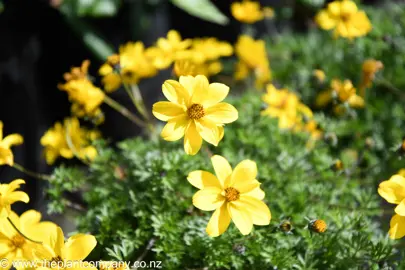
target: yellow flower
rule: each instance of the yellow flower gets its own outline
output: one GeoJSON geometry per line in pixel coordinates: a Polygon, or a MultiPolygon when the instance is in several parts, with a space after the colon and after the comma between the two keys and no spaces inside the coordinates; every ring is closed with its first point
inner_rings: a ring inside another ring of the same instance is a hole
{"type": "Polygon", "coordinates": [[[218,74],[222,69],[222,65],[221,62],[217,61],[210,62],[208,63],[196,64],[189,60],[177,60],[174,64],[173,70],[174,74],[178,77],[183,76],[189,76],[203,75],[207,77],[218,74]]]}
{"type": "Polygon", "coordinates": [[[47,164],[52,165],[56,160],[60,156],[67,159],[72,159],[76,153],[80,157],[78,158],[93,160],[97,155],[96,147],[89,145],[91,143],[89,142],[100,136],[98,132],[88,130],[80,127],[80,121],[76,118],[66,118],[63,124],[59,122],[55,123],[54,127],[48,130],[42,137],[40,141],[41,145],[45,147],[44,153],[47,164]]]}
{"type": "Polygon", "coordinates": [[[153,56],[153,48],[145,49],[143,42],[128,42],[127,44],[120,46],[119,55],[115,54],[109,57],[106,63],[101,66],[98,73],[103,77],[102,82],[106,92],[114,92],[120,87],[122,83],[129,84],[138,84],[141,79],[153,77],[157,74],[157,69],[153,64],[154,54],[153,56]]]}
{"type": "Polygon", "coordinates": [[[327,30],[335,29],[333,34],[337,37],[341,36],[342,37],[351,39],[357,37],[363,36],[370,32],[372,28],[371,24],[367,16],[364,11],[360,11],[354,2],[350,0],[345,0],[341,1],[335,1],[328,4],[327,9],[323,9],[316,15],[315,20],[316,22],[322,29],[327,30]]]}
{"type": "Polygon", "coordinates": [[[19,201],[27,203],[29,202],[29,197],[25,192],[21,191],[17,191],[15,190],[19,189],[21,184],[25,184],[25,181],[21,179],[17,179],[7,184],[0,184],[0,219],[8,216],[11,212],[11,205],[14,203],[19,201]]]}
{"type": "Polygon", "coordinates": [[[215,38],[209,37],[211,38],[199,38],[193,39],[192,48],[192,50],[194,50],[201,53],[204,57],[206,62],[207,61],[216,60],[220,58],[220,57],[231,56],[233,53],[233,47],[228,42],[220,41],[219,41],[215,38]]]}
{"type": "Polygon", "coordinates": [[[72,67],[70,72],[65,73],[63,76],[66,81],[74,80],[85,79],[88,77],[88,69],[90,65],[90,61],[89,60],[85,60],[81,63],[83,64],[79,67],[72,67]]]}
{"type": "Polygon", "coordinates": [[[245,71],[247,69],[254,72],[256,79],[256,86],[260,88],[267,82],[271,80],[271,76],[270,65],[268,57],[265,46],[265,42],[262,40],[254,40],[249,36],[245,35],[241,35],[238,40],[235,46],[235,51],[240,61],[237,66],[237,69],[235,75],[235,79],[243,79],[249,74],[245,71]]]}
{"type": "Polygon", "coordinates": [[[399,170],[397,174],[401,175],[401,176],[405,177],[405,169],[400,169],[402,170],[399,170]]]}
{"type": "Polygon", "coordinates": [[[389,232],[390,238],[395,239],[402,238],[405,234],[405,177],[398,174],[392,176],[389,180],[380,183],[378,190],[379,195],[385,199],[389,203],[397,205],[395,209],[396,215],[393,216],[390,223],[390,228],[389,232]]]}
{"type": "Polygon", "coordinates": [[[3,123],[4,122],[0,121],[0,166],[6,164],[10,166],[13,166],[14,162],[14,158],[13,154],[11,150],[11,147],[15,145],[19,145],[23,143],[23,138],[21,135],[17,134],[11,134],[3,138],[3,123]]]}
{"type": "Polygon", "coordinates": [[[296,122],[297,118],[297,108],[299,104],[299,101],[297,96],[286,89],[282,89],[278,90],[271,83],[267,87],[267,93],[263,97],[263,101],[269,106],[261,113],[264,115],[269,115],[270,117],[274,117],[279,118],[279,127],[283,129],[286,128],[290,128],[294,126],[296,122]]]}
{"type": "MultiPolygon", "coordinates": [[[[14,260],[34,260],[33,251],[39,247],[39,244],[30,241],[25,238],[16,231],[7,219],[0,219],[0,258],[6,258],[10,262],[14,260]]],[[[56,225],[51,222],[41,222],[41,213],[33,210],[28,210],[19,217],[16,213],[12,212],[10,213],[9,217],[13,223],[24,235],[33,240],[41,242],[44,244],[50,244],[50,232],[56,229],[56,225]]]]}
{"type": "MultiPolygon", "coordinates": [[[[317,97],[315,103],[317,107],[323,107],[330,103],[335,96],[341,103],[348,103],[351,107],[356,108],[364,108],[364,99],[356,94],[356,89],[350,80],[346,80],[342,81],[337,79],[331,80],[331,89],[321,92],[317,97]]],[[[338,106],[334,108],[337,110],[345,109],[343,107],[338,106]]]]}
{"type": "Polygon", "coordinates": [[[316,68],[313,72],[313,76],[319,81],[317,82],[323,83],[326,77],[326,76],[323,70],[317,69],[316,68]]]}
{"type": "Polygon", "coordinates": [[[227,160],[223,156],[215,155],[211,159],[215,172],[216,176],[209,172],[200,170],[191,172],[188,176],[188,181],[194,186],[200,190],[193,196],[193,205],[198,208],[205,211],[215,211],[207,225],[206,231],[209,236],[214,237],[218,236],[225,232],[232,220],[243,235],[246,235],[250,233],[254,225],[269,225],[271,218],[271,214],[269,209],[263,201],[265,194],[260,187],[261,183],[256,180],[257,174],[257,167],[255,162],[250,160],[245,160],[239,163],[233,171],[227,160]]]}
{"type": "Polygon", "coordinates": [[[364,96],[365,92],[365,88],[367,88],[371,87],[373,81],[376,73],[384,67],[382,62],[374,59],[368,59],[363,62],[362,69],[362,80],[359,88],[361,91],[361,96],[364,96]]]}
{"type": "Polygon", "coordinates": [[[45,262],[41,269],[58,269],[62,268],[67,269],[97,269],[90,265],[86,265],[82,262],[81,266],[79,263],[86,258],[95,247],[97,243],[95,236],[83,234],[77,234],[71,237],[65,242],[64,234],[61,228],[57,226],[56,231],[56,236],[53,240],[50,245],[43,245],[34,252],[37,258],[45,262]]]}
{"type": "Polygon", "coordinates": [[[238,2],[232,3],[231,8],[231,12],[235,19],[241,22],[251,24],[261,20],[263,20],[264,16],[263,12],[261,11],[261,7],[259,2],[249,1],[250,0],[245,0],[242,2],[238,2]]]}
{"type": "Polygon", "coordinates": [[[166,80],[162,87],[163,93],[169,101],[158,102],[153,105],[153,115],[160,120],[168,122],[162,130],[161,135],[164,140],[171,141],[175,141],[181,139],[184,135],[184,148],[186,153],[190,155],[195,155],[201,147],[202,143],[202,139],[216,146],[222,138],[224,134],[224,129],[222,125],[233,122],[238,118],[238,112],[232,105],[222,102],[228,94],[230,88],[224,84],[216,83],[209,83],[208,79],[203,75],[199,75],[195,77],[189,76],[180,76],[179,81],[170,80],[166,80]]]}

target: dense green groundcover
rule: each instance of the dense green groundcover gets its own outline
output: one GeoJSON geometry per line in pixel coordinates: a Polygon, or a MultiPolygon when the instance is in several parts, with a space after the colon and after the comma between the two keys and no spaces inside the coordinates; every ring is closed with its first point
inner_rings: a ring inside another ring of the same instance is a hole
{"type": "Polygon", "coordinates": [[[400,247],[401,240],[391,241],[387,235],[389,219],[393,213],[393,207],[387,207],[377,193],[378,184],[405,166],[396,150],[405,133],[404,91],[405,87],[405,14],[403,5],[390,4],[383,8],[367,10],[375,29],[367,37],[351,41],[332,39],[329,33],[313,30],[306,34],[283,33],[269,39],[269,50],[274,80],[277,85],[288,87],[299,95],[306,104],[313,104],[316,94],[329,86],[317,83],[311,75],[314,68],[323,69],[328,78],[351,79],[356,84],[360,81],[362,61],[370,57],[384,62],[384,69],[376,78],[374,86],[367,90],[366,107],[346,116],[338,117],[327,111],[316,111],[316,118],[326,136],[311,150],[307,148],[308,135],[279,129],[277,121],[260,115],[263,105],[260,91],[243,89],[244,94],[227,99],[239,110],[239,120],[225,127],[225,137],[218,147],[206,147],[196,156],[186,156],[181,143],[166,142],[156,137],[150,140],[139,138],[122,141],[115,147],[104,141],[97,142],[99,157],[86,169],[61,166],[55,170],[55,177],[48,190],[51,212],[64,212],[66,201],[60,199],[64,194],[81,191],[86,209],[78,215],[78,231],[94,233],[99,245],[90,258],[120,260],[160,260],[164,269],[305,269],[404,269],[403,254],[400,247]],[[212,213],[199,211],[192,204],[192,196],[197,191],[186,179],[189,172],[200,169],[213,172],[209,157],[213,154],[223,155],[234,166],[244,158],[257,161],[260,182],[266,194],[265,201],[272,213],[272,220],[269,226],[256,226],[250,235],[243,237],[233,224],[222,236],[209,238],[204,230],[212,213]],[[329,225],[326,233],[312,233],[307,228],[308,220],[323,219],[329,225]],[[279,228],[280,222],[291,220],[294,229],[288,234],[279,228]],[[334,171],[331,167],[338,158],[346,165],[344,171],[334,171]]]}

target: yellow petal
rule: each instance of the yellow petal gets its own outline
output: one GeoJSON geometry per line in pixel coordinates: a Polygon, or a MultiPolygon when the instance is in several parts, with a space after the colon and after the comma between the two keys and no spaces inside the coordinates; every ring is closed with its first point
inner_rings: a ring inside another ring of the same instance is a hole
{"type": "Polygon", "coordinates": [[[224,128],[225,127],[221,126],[216,127],[218,128],[219,140],[220,141],[223,139],[224,135],[224,128]]]}
{"type": "Polygon", "coordinates": [[[249,214],[246,210],[240,208],[232,203],[228,203],[228,210],[230,214],[232,220],[235,224],[236,226],[243,235],[246,235],[250,233],[253,227],[253,222],[250,215],[249,214]]]}
{"type": "Polygon", "coordinates": [[[51,232],[50,236],[51,240],[51,245],[56,255],[62,258],[65,258],[65,246],[64,235],[62,229],[59,227],[57,227],[56,232],[51,232]]]}
{"type": "Polygon", "coordinates": [[[182,86],[186,89],[190,97],[193,93],[194,89],[194,81],[195,81],[193,76],[180,76],[179,81],[182,86]]]}
{"type": "Polygon", "coordinates": [[[190,120],[189,120],[185,114],[178,116],[171,119],[167,123],[162,130],[161,135],[164,140],[169,141],[174,141],[178,140],[184,136],[185,132],[190,120]]]}
{"type": "Polygon", "coordinates": [[[90,253],[93,250],[97,244],[97,242],[94,236],[90,235],[81,234],[77,234],[69,238],[65,245],[65,255],[67,260],[73,260],[71,261],[80,260],[84,260],[90,253]]]}
{"type": "Polygon", "coordinates": [[[197,154],[201,147],[202,143],[202,138],[198,132],[195,123],[193,122],[195,121],[191,122],[186,130],[184,138],[184,146],[185,152],[189,155],[193,155],[197,154]]]}
{"type": "Polygon", "coordinates": [[[163,101],[154,104],[152,110],[153,115],[157,118],[162,121],[167,121],[173,118],[181,115],[185,113],[185,108],[182,106],[175,103],[163,101]]]}
{"type": "Polygon", "coordinates": [[[191,102],[196,104],[200,104],[204,105],[204,102],[207,100],[208,94],[209,83],[207,78],[203,75],[198,75],[194,78],[193,93],[191,98],[191,102]]]}
{"type": "Polygon", "coordinates": [[[3,147],[9,148],[14,145],[19,145],[23,143],[23,141],[24,141],[22,136],[18,134],[13,134],[6,136],[0,143],[3,147]]]}
{"type": "Polygon", "coordinates": [[[403,200],[399,203],[395,209],[395,213],[402,216],[405,216],[405,199],[403,200]]]}
{"type": "Polygon", "coordinates": [[[215,176],[209,172],[200,170],[199,170],[191,172],[188,176],[187,179],[190,183],[191,184],[199,189],[202,189],[208,187],[216,187],[222,189],[222,187],[219,181],[216,176],[215,176]]]}
{"type": "Polygon", "coordinates": [[[225,99],[229,92],[229,87],[224,84],[218,83],[211,83],[206,90],[206,96],[204,101],[202,104],[207,107],[209,107],[214,105],[224,100],[225,99]]]}
{"type": "Polygon", "coordinates": [[[235,107],[227,103],[220,103],[206,109],[205,112],[206,116],[204,117],[209,119],[217,124],[224,124],[233,122],[237,120],[238,118],[238,112],[235,107]]]}
{"type": "Polygon", "coordinates": [[[403,237],[404,235],[405,237],[405,216],[401,216],[396,214],[396,215],[393,216],[390,222],[390,226],[389,235],[391,239],[398,239],[403,237]]]}
{"type": "Polygon", "coordinates": [[[257,167],[255,162],[250,160],[244,160],[238,164],[235,168],[232,174],[231,179],[231,185],[236,188],[239,192],[243,193],[248,192],[252,190],[257,187],[258,183],[255,179],[257,175],[257,167]]]}
{"type": "Polygon", "coordinates": [[[316,15],[315,20],[318,25],[323,29],[325,30],[329,30],[335,27],[336,25],[336,19],[330,16],[328,12],[324,10],[322,10],[316,15]]]}
{"type": "Polygon", "coordinates": [[[259,185],[250,191],[243,194],[244,195],[253,197],[259,200],[263,200],[265,196],[265,192],[260,188],[260,184],[258,181],[259,185]]]}
{"type": "Polygon", "coordinates": [[[2,121],[0,121],[0,142],[3,138],[3,127],[4,125],[2,121]]]}
{"type": "Polygon", "coordinates": [[[16,179],[14,180],[8,184],[8,187],[7,192],[12,192],[21,187],[20,186],[20,185],[25,184],[25,180],[21,179],[16,179]]]}
{"type": "Polygon", "coordinates": [[[342,15],[344,15],[343,14],[347,16],[347,15],[354,14],[358,11],[358,9],[356,5],[353,1],[345,0],[346,1],[342,1],[341,4],[340,11],[342,15]]]}
{"type": "MultiPolygon", "coordinates": [[[[0,226],[1,224],[0,231],[0,239],[2,239],[2,235],[9,239],[11,239],[16,234],[16,230],[14,228],[8,220],[4,218],[1,218],[0,221],[0,226]]],[[[21,229],[20,223],[20,219],[18,216],[14,211],[10,211],[7,216],[10,218],[14,225],[19,229],[21,229]]]]}
{"type": "Polygon", "coordinates": [[[113,71],[113,67],[112,69],[111,65],[105,63],[105,64],[102,65],[99,70],[99,75],[104,76],[105,76],[112,73],[113,71]]]}
{"type": "Polygon", "coordinates": [[[193,197],[193,205],[198,208],[205,211],[211,211],[216,209],[220,207],[225,201],[224,197],[219,193],[221,193],[221,189],[217,187],[208,187],[198,191],[193,197]]]}
{"type": "Polygon", "coordinates": [[[223,157],[218,155],[215,155],[211,157],[211,161],[215,171],[215,173],[222,186],[224,186],[226,180],[232,173],[232,168],[227,160],[223,157]]]}
{"type": "Polygon", "coordinates": [[[6,164],[10,166],[13,166],[14,162],[14,157],[12,151],[8,148],[0,147],[0,165],[4,165],[6,164]]]}
{"type": "Polygon", "coordinates": [[[189,92],[185,89],[183,85],[178,82],[174,80],[166,80],[162,86],[162,90],[165,97],[170,101],[174,103],[181,104],[186,104],[190,98],[190,96],[189,92]]]}
{"type": "Polygon", "coordinates": [[[214,145],[217,146],[220,140],[220,136],[217,124],[204,117],[196,121],[197,129],[202,138],[209,143],[214,145]]]}
{"type": "Polygon", "coordinates": [[[266,204],[260,200],[257,199],[249,196],[243,195],[242,195],[239,200],[234,202],[236,204],[241,204],[240,208],[245,209],[248,211],[251,216],[253,224],[258,225],[263,225],[261,226],[268,225],[270,222],[271,218],[271,214],[270,210],[266,204]]]}
{"type": "Polygon", "coordinates": [[[41,213],[37,211],[33,210],[29,210],[25,212],[20,216],[21,226],[22,224],[22,229],[23,231],[25,227],[29,227],[36,224],[40,222],[41,218],[41,213]]]}
{"type": "Polygon", "coordinates": [[[399,183],[403,181],[403,177],[402,177],[398,175],[395,175],[391,177],[389,181],[385,181],[379,184],[378,193],[386,200],[390,203],[397,204],[399,204],[405,197],[405,187],[399,183]]]}
{"type": "Polygon", "coordinates": [[[20,191],[15,191],[13,192],[4,199],[8,202],[6,203],[12,204],[18,201],[19,201],[23,202],[28,203],[30,199],[29,200],[29,196],[24,192],[20,191]]]}
{"type": "Polygon", "coordinates": [[[230,215],[227,208],[227,204],[225,202],[220,208],[216,209],[209,221],[207,225],[206,230],[207,234],[212,237],[216,237],[220,235],[226,231],[229,226],[231,219],[230,215]]]}

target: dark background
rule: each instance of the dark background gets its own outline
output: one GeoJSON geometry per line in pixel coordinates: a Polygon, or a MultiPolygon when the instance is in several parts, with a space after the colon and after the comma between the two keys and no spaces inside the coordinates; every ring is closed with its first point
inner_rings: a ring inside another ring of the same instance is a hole
{"type": "MultiPolygon", "coordinates": [[[[69,70],[71,66],[79,66],[84,59],[90,59],[92,63],[90,73],[96,75],[98,67],[103,63],[83,44],[81,39],[66,21],[58,8],[59,1],[12,0],[3,2],[4,9],[0,16],[0,118],[4,123],[4,134],[19,133],[23,135],[25,140],[24,144],[14,148],[15,160],[29,169],[40,172],[48,172],[52,169],[46,165],[41,155],[42,151],[39,141],[44,132],[56,122],[69,115],[70,107],[66,94],[57,89],[57,84],[62,81],[62,74],[69,70]]],[[[101,35],[117,49],[120,44],[133,40],[143,40],[148,47],[159,37],[165,36],[168,30],[176,29],[185,37],[195,37],[212,36],[234,43],[241,29],[240,24],[233,19],[226,27],[210,23],[194,17],[166,1],[161,1],[159,5],[150,7],[142,0],[124,1],[116,16],[108,18],[87,18],[86,22],[97,28],[101,35]],[[148,27],[140,27],[145,16],[148,20],[148,27]]],[[[101,127],[102,134],[116,141],[139,133],[138,129],[115,112],[103,107],[106,115],[106,121],[101,127]]],[[[42,183],[7,166],[2,166],[0,170],[0,182],[7,182],[20,177],[28,181],[25,189],[31,197],[31,203],[20,208],[35,208],[42,204],[42,183]]],[[[304,32],[315,11],[308,8],[299,1],[266,0],[261,2],[265,6],[279,7],[294,6],[291,23],[287,26],[304,32]]],[[[159,98],[161,82],[168,76],[169,72],[161,72],[157,78],[143,81],[140,86],[149,106],[159,98]]],[[[230,10],[231,0],[213,0],[217,7],[230,18],[230,10]]],[[[124,104],[130,105],[129,101],[119,93],[114,93],[113,97],[124,104]]],[[[287,23],[282,20],[277,22],[278,26],[285,27],[287,23]]]]}

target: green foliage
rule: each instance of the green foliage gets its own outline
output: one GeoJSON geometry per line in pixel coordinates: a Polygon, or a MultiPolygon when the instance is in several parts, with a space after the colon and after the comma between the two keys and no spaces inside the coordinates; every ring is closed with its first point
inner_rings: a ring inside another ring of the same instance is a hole
{"type": "Polygon", "coordinates": [[[210,0],[171,0],[172,4],[173,4],[182,9],[191,15],[195,16],[201,19],[211,22],[223,25],[227,24],[230,21],[210,0]]]}
{"type": "Polygon", "coordinates": [[[401,254],[386,234],[393,209],[381,206],[382,199],[377,194],[377,184],[404,166],[395,151],[404,134],[405,116],[403,98],[405,85],[404,54],[403,48],[405,23],[403,6],[392,4],[380,10],[372,9],[368,10],[375,29],[368,37],[351,41],[335,40],[327,33],[316,30],[300,35],[285,33],[271,39],[269,48],[275,82],[297,92],[307,104],[312,104],[317,94],[330,86],[313,81],[312,70],[318,68],[325,70],[329,80],[333,78],[350,79],[357,84],[360,80],[362,62],[368,58],[375,58],[384,62],[384,70],[376,79],[374,86],[367,90],[366,107],[350,115],[338,117],[328,112],[318,111],[315,116],[326,136],[311,149],[307,146],[309,135],[279,129],[277,120],[261,116],[262,105],[261,93],[249,89],[240,97],[228,99],[239,110],[239,120],[225,127],[225,136],[218,147],[204,147],[197,156],[186,156],[180,142],[150,141],[140,138],[129,139],[119,143],[116,148],[102,141],[98,143],[99,156],[86,172],[64,167],[56,169],[48,193],[52,202],[49,210],[59,212],[65,208],[60,199],[64,193],[81,190],[87,208],[78,215],[78,227],[80,231],[93,233],[98,239],[98,258],[118,260],[160,260],[164,269],[288,269],[402,269],[401,254]],[[212,153],[222,155],[234,166],[243,159],[253,159],[258,165],[259,179],[266,194],[265,203],[271,208],[272,218],[270,226],[256,226],[250,235],[242,236],[232,223],[225,234],[211,239],[205,232],[205,227],[212,213],[199,211],[192,204],[192,197],[196,190],[186,179],[189,172],[200,169],[213,172],[209,157],[212,153]],[[311,232],[308,228],[309,220],[324,219],[329,226],[323,234],[311,232]],[[281,231],[278,225],[285,220],[290,220],[294,229],[288,233],[281,231]],[[338,158],[345,164],[345,170],[336,172],[330,168],[338,158]]]}

